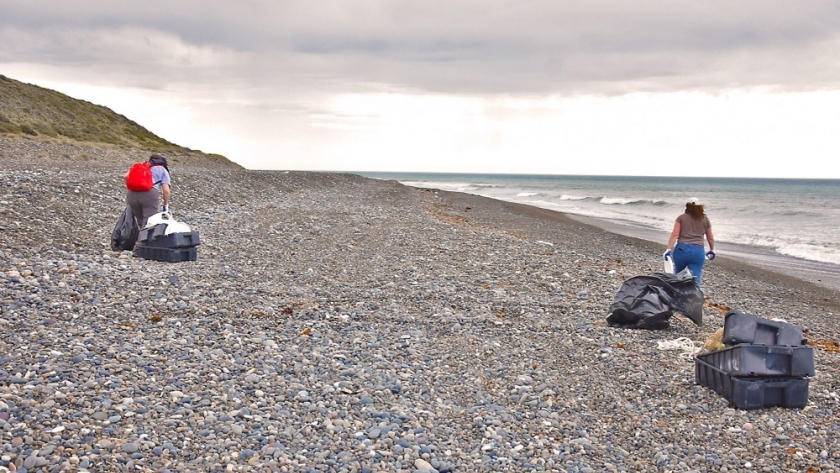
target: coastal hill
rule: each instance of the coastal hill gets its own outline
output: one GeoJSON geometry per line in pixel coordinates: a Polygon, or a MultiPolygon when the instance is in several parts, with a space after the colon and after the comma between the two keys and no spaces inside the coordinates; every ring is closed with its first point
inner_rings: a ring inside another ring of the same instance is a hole
{"type": "MultiPolygon", "coordinates": [[[[189,165],[242,168],[219,154],[208,154],[174,144],[156,135],[137,123],[103,106],[76,99],[56,91],[25,83],[0,75],[0,136],[14,141],[33,141],[87,148],[91,150],[142,150],[142,153],[160,152],[172,157],[174,161],[189,165]]],[[[78,152],[79,156],[102,153],[78,152]]]]}

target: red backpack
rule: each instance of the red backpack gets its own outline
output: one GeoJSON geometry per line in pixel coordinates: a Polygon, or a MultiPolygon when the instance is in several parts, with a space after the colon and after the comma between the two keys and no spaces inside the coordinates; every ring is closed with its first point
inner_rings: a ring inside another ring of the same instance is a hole
{"type": "Polygon", "coordinates": [[[132,165],[125,178],[126,188],[131,191],[144,192],[151,190],[154,185],[151,169],[151,164],[148,162],[139,162],[132,165]]]}

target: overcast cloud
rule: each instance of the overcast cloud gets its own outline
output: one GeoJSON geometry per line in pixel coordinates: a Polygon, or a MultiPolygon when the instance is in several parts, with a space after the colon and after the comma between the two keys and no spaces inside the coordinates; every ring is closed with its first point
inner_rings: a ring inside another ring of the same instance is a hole
{"type": "MultiPolygon", "coordinates": [[[[249,167],[266,168],[628,174],[714,174],[688,165],[666,172],[672,161],[702,159],[719,170],[736,156],[717,156],[728,151],[742,159],[774,152],[773,175],[788,176],[785,153],[805,154],[815,170],[836,160],[838,138],[822,134],[840,124],[840,3],[833,1],[633,1],[457,1],[437,2],[368,0],[347,2],[280,1],[159,1],[133,2],[0,0],[0,73],[113,108],[169,140],[206,151],[222,153],[249,167]]],[[[809,175],[826,178],[824,170],[809,175]]]]}

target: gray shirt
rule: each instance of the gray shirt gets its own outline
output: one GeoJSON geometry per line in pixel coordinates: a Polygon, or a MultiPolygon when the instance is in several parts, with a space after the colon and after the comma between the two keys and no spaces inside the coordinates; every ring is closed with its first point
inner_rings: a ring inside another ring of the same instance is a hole
{"type": "Polygon", "coordinates": [[[697,219],[688,213],[684,213],[677,217],[676,221],[680,223],[680,230],[678,243],[697,244],[695,245],[704,246],[704,239],[707,229],[711,228],[711,224],[708,218],[704,217],[697,219]]]}

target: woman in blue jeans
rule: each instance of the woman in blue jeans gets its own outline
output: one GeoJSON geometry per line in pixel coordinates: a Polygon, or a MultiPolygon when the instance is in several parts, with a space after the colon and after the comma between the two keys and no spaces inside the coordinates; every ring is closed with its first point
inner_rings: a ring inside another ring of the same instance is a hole
{"type": "Polygon", "coordinates": [[[701,287],[701,275],[706,256],[712,261],[716,256],[714,249],[715,243],[710,222],[704,211],[704,207],[696,198],[692,198],[686,205],[685,212],[676,219],[664,256],[666,259],[673,256],[674,270],[676,274],[688,267],[695,279],[697,286],[701,287]],[[704,235],[709,244],[709,251],[705,253],[704,246],[704,235]]]}

